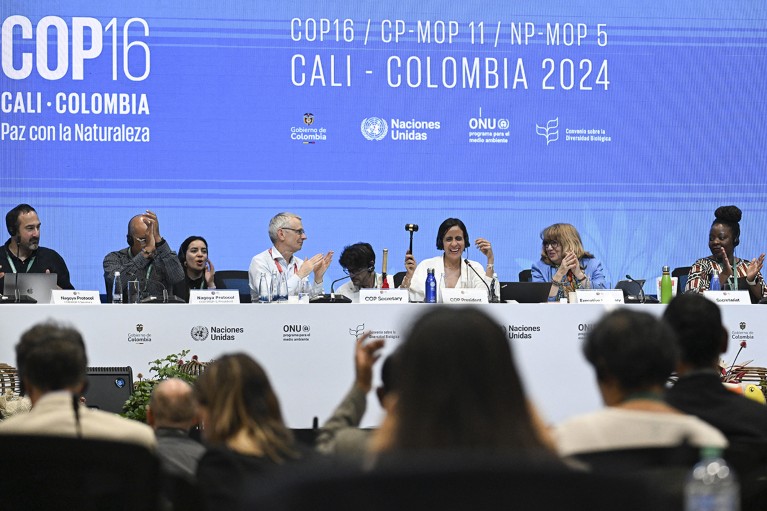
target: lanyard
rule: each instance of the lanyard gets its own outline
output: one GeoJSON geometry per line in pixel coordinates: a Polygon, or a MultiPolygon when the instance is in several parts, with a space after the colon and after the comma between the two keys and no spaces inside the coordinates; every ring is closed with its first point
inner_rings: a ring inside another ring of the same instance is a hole
{"type": "MultiPolygon", "coordinates": [[[[282,266],[280,264],[278,260],[278,259],[273,257],[272,249],[270,247],[269,251],[270,255],[273,259],[276,266],[280,274],[284,273],[283,272],[282,266]]],[[[298,263],[294,262],[294,273],[298,272],[297,264],[298,263]]]]}
{"type": "MultiPolygon", "coordinates": [[[[24,273],[28,273],[30,269],[34,263],[36,256],[33,256],[27,263],[25,268],[24,269],[24,273]]],[[[10,265],[13,271],[13,273],[18,273],[15,265],[7,251],[6,253],[6,258],[10,265]]]]}

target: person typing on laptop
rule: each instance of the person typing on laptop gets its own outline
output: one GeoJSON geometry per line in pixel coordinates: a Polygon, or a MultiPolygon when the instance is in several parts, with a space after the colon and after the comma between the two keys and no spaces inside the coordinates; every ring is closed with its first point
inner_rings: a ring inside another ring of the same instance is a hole
{"type": "Polygon", "coordinates": [[[6,213],[6,226],[10,237],[0,249],[0,291],[4,286],[4,275],[12,273],[52,273],[57,275],[57,286],[61,289],[75,289],[70,281],[69,271],[63,258],[54,250],[40,246],[41,224],[36,210],[28,204],[20,204],[6,213]]]}

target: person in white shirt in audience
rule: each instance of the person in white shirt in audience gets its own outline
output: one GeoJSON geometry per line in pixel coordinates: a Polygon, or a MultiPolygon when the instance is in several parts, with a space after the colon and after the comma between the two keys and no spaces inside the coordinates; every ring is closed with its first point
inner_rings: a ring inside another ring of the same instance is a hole
{"type": "Polygon", "coordinates": [[[323,277],[332,260],[333,252],[329,251],[324,255],[319,253],[304,261],[294,254],[300,251],[307,236],[302,224],[302,219],[297,215],[287,212],[282,212],[274,216],[269,223],[269,236],[274,246],[252,258],[249,268],[249,282],[252,292],[258,293],[261,275],[267,275],[270,280],[273,273],[286,276],[288,287],[288,294],[293,295],[297,294],[302,280],[314,273],[314,278],[311,284],[313,294],[321,294],[323,290],[323,277]]]}
{"type": "MultiPolygon", "coordinates": [[[[369,243],[363,243],[361,242],[345,247],[340,257],[339,262],[346,274],[350,276],[350,281],[342,286],[335,292],[348,297],[355,303],[359,302],[359,295],[360,289],[367,288],[381,288],[383,279],[382,275],[375,272],[376,258],[373,248],[369,243]]],[[[387,281],[389,288],[395,288],[392,275],[387,275],[387,281]]]]}

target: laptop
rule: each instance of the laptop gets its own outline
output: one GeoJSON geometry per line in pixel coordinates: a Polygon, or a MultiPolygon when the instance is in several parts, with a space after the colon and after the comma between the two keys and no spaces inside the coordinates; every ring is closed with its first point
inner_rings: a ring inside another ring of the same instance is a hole
{"type": "Polygon", "coordinates": [[[547,302],[551,288],[551,283],[547,282],[501,282],[500,296],[502,301],[507,302],[513,300],[519,303],[540,303],[547,302]]]}
{"type": "Polygon", "coordinates": [[[19,290],[19,294],[28,296],[37,301],[37,303],[47,304],[51,303],[52,290],[57,289],[57,274],[53,273],[6,273],[4,280],[4,289],[3,294],[11,297],[15,296],[17,285],[19,290]]]}

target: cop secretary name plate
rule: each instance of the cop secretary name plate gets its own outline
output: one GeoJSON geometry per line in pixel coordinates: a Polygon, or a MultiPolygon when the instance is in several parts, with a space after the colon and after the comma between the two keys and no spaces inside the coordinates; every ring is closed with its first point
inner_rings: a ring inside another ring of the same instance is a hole
{"type": "Polygon", "coordinates": [[[360,289],[359,303],[366,304],[406,304],[409,300],[409,293],[407,289],[401,289],[397,288],[391,289],[379,289],[372,288],[368,289],[360,289]]]}

